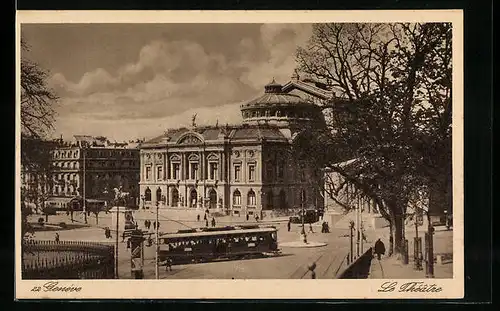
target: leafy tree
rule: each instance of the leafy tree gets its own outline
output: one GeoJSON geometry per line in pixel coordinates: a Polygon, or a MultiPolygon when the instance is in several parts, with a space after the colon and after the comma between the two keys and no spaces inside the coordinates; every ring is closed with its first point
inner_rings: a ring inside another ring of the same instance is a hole
{"type": "MultiPolygon", "coordinates": [[[[451,174],[451,23],[400,24],[318,24],[313,27],[313,35],[307,46],[297,50],[297,59],[300,71],[326,83],[337,96],[324,103],[324,111],[327,124],[326,129],[309,129],[296,142],[298,151],[305,150],[301,157],[302,161],[311,161],[340,175],[342,179],[328,188],[330,197],[336,197],[340,191],[349,185],[354,185],[353,191],[376,202],[380,212],[389,222],[396,252],[401,252],[404,238],[404,220],[407,216],[407,205],[416,192],[425,189],[437,193],[449,188],[451,174]],[[348,165],[338,165],[348,159],[356,159],[348,165]]],[[[344,204],[347,209],[351,204],[344,204]]]]}

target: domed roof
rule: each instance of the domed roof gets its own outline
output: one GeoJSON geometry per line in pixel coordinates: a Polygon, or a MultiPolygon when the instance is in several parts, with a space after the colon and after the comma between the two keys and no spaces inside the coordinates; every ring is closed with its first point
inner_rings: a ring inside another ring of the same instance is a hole
{"type": "Polygon", "coordinates": [[[314,104],[305,100],[297,95],[282,92],[282,85],[276,82],[273,77],[273,81],[265,86],[265,93],[259,97],[249,101],[241,106],[242,109],[253,107],[267,107],[271,105],[287,105],[314,105],[314,104]]]}
{"type": "Polygon", "coordinates": [[[309,101],[297,95],[283,92],[283,87],[274,80],[265,86],[265,93],[259,97],[241,105],[240,109],[242,113],[244,123],[249,124],[255,124],[266,123],[281,127],[288,127],[292,124],[302,124],[305,122],[312,122],[320,118],[321,112],[320,107],[309,101]]]}

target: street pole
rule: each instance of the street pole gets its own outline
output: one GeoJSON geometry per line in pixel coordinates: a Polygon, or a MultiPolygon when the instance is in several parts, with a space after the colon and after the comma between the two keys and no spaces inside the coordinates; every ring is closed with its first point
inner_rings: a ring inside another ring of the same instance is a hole
{"type": "Polygon", "coordinates": [[[115,245],[115,278],[118,279],[118,256],[119,238],[119,206],[116,206],[116,231],[115,236],[116,234],[115,245]]]}
{"type": "Polygon", "coordinates": [[[360,221],[359,219],[360,225],[360,242],[361,254],[363,254],[363,228],[362,213],[364,204],[364,200],[365,199],[361,198],[361,208],[359,214],[360,221]]]}
{"type": "Polygon", "coordinates": [[[359,239],[359,199],[360,201],[359,194],[356,198],[355,207],[355,212],[356,230],[356,258],[359,257],[360,250],[359,239]]]}
{"type": "Polygon", "coordinates": [[[307,243],[307,237],[305,227],[305,215],[304,198],[304,194],[305,193],[301,192],[301,196],[302,214],[302,224],[303,242],[306,243],[307,243]]]}
{"type": "Polygon", "coordinates": [[[428,213],[428,259],[427,257],[428,263],[428,269],[426,277],[429,278],[434,278],[434,260],[433,245],[433,241],[434,229],[432,223],[431,218],[428,213]]]}
{"type": "Polygon", "coordinates": [[[155,237],[156,243],[156,254],[155,259],[156,257],[155,264],[155,273],[156,279],[159,279],[159,228],[159,203],[157,200],[156,205],[156,239],[155,237]]]}
{"type": "Polygon", "coordinates": [[[86,201],[86,155],[85,148],[83,148],[83,208],[84,218],[85,224],[88,224],[87,220],[86,201]]]}

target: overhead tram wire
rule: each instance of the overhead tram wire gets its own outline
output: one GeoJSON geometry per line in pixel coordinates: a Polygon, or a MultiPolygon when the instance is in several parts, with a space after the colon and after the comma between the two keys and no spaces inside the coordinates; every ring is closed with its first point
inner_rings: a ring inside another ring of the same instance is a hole
{"type": "MultiPolygon", "coordinates": [[[[76,219],[73,220],[73,221],[84,225],[88,227],[98,228],[101,229],[105,230],[106,228],[110,230],[111,232],[115,232],[122,233],[126,231],[127,230],[121,230],[117,231],[116,229],[113,229],[108,226],[103,226],[90,224],[83,222],[85,221],[80,221],[76,219]]],[[[175,220],[167,217],[165,216],[160,215],[158,216],[162,218],[162,220],[171,221],[179,224],[189,228],[190,229],[197,229],[194,227],[192,227],[180,221],[175,220]]],[[[154,215],[156,215],[156,213],[151,211],[147,211],[150,213],[154,215]]]]}
{"type": "MultiPolygon", "coordinates": [[[[160,217],[164,220],[171,221],[182,225],[187,227],[191,229],[195,229],[195,227],[192,227],[180,221],[175,220],[162,215],[159,215],[159,217],[160,217]]],[[[151,211],[147,211],[150,213],[156,216],[156,213],[151,211]]]]}

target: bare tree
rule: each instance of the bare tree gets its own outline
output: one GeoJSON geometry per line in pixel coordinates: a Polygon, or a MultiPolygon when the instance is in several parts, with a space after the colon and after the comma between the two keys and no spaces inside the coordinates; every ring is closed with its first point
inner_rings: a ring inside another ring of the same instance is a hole
{"type": "Polygon", "coordinates": [[[355,190],[376,202],[381,213],[390,223],[391,235],[394,234],[395,252],[401,252],[404,238],[404,220],[407,215],[407,206],[415,191],[428,187],[440,190],[450,182],[451,146],[451,24],[321,24],[313,26],[313,35],[308,45],[297,50],[297,60],[301,71],[325,82],[337,96],[323,105],[327,125],[326,129],[308,129],[309,133],[296,143],[308,153],[303,154],[303,158],[323,166],[342,176],[341,182],[327,189],[334,198],[348,184],[354,185],[355,190]],[[348,159],[356,159],[349,166],[338,164],[348,159]]]}
{"type": "MultiPolygon", "coordinates": [[[[58,99],[54,92],[47,85],[47,72],[41,68],[35,63],[26,58],[25,55],[29,50],[28,44],[22,38],[21,43],[22,56],[21,54],[21,74],[20,78],[21,88],[20,116],[21,134],[21,155],[22,173],[33,177],[32,183],[28,188],[28,193],[25,194],[22,199],[30,199],[35,201],[37,205],[43,205],[43,201],[47,194],[45,191],[45,185],[51,182],[52,178],[51,173],[52,169],[51,156],[51,150],[53,146],[53,142],[46,140],[47,136],[53,128],[53,124],[55,115],[54,105],[58,99]]],[[[23,225],[27,223],[27,220],[23,218],[23,225]]]]}

